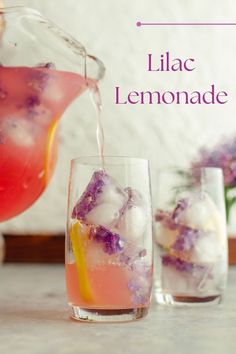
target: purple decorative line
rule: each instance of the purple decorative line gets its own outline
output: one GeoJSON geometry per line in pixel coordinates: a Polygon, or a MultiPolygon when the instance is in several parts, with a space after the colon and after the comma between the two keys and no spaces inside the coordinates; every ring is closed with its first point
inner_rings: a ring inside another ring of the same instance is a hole
{"type": "Polygon", "coordinates": [[[146,26],[236,26],[236,22],[141,22],[140,21],[136,22],[136,24],[137,27],[146,26]]]}

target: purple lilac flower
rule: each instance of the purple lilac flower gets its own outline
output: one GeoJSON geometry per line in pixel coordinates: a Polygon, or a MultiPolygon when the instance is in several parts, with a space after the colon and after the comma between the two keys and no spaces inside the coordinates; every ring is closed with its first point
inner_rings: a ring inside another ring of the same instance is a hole
{"type": "Polygon", "coordinates": [[[200,235],[200,231],[199,230],[195,230],[185,226],[180,226],[179,230],[179,234],[175,242],[172,246],[172,249],[177,252],[186,252],[191,251],[194,247],[196,243],[196,242],[200,235]]]}
{"type": "Polygon", "coordinates": [[[72,214],[72,218],[76,218],[81,220],[83,221],[85,220],[85,216],[96,206],[98,196],[100,195],[106,182],[109,177],[108,176],[103,170],[98,170],[100,171],[95,171],[90,181],[81,197],[74,207],[72,214]]]}
{"type": "MultiPolygon", "coordinates": [[[[155,215],[155,219],[156,221],[161,223],[164,227],[169,229],[172,230],[178,230],[181,225],[176,221],[176,217],[174,214],[174,217],[172,212],[164,211],[160,209],[158,209],[155,215]]],[[[175,213],[175,210],[174,211],[175,213]]]]}
{"type": "Polygon", "coordinates": [[[162,256],[162,264],[165,266],[169,266],[174,267],[177,271],[184,272],[193,273],[194,270],[201,271],[206,270],[207,266],[198,264],[196,264],[184,261],[181,259],[167,254],[162,256]]]}
{"type": "Polygon", "coordinates": [[[236,138],[233,138],[226,143],[218,144],[216,147],[210,150],[203,148],[200,150],[199,157],[192,165],[193,170],[197,171],[199,168],[206,167],[217,167],[223,169],[225,185],[228,186],[236,186],[236,138]]]}
{"type": "Polygon", "coordinates": [[[35,70],[32,72],[30,72],[30,74],[27,81],[28,81],[28,85],[37,92],[41,92],[40,93],[44,91],[48,84],[48,82],[51,76],[47,72],[40,70],[35,70]]]}
{"type": "Polygon", "coordinates": [[[144,305],[148,303],[150,298],[151,287],[152,281],[152,268],[146,265],[141,268],[143,269],[136,270],[135,269],[133,277],[129,280],[128,285],[129,290],[131,291],[133,295],[132,297],[132,301],[134,305],[144,305]]]}
{"type": "Polygon", "coordinates": [[[114,254],[123,250],[124,246],[124,242],[118,234],[111,231],[102,226],[97,226],[99,227],[91,228],[90,235],[90,237],[100,243],[103,243],[104,252],[108,253],[109,255],[114,254]]]}
{"type": "Polygon", "coordinates": [[[176,207],[173,212],[166,212],[162,210],[158,210],[155,216],[156,221],[160,222],[164,227],[169,229],[173,231],[176,230],[178,234],[174,243],[171,247],[173,251],[178,252],[187,252],[191,251],[194,247],[198,238],[201,236],[201,232],[197,229],[193,229],[178,222],[178,217],[182,211],[186,209],[188,204],[187,199],[183,199],[178,202],[176,207]]]}
{"type": "Polygon", "coordinates": [[[136,280],[132,279],[128,282],[128,287],[129,289],[132,293],[133,294],[132,301],[134,305],[144,305],[146,304],[148,300],[147,291],[143,291],[142,287],[140,286],[136,280]]]}
{"type": "Polygon", "coordinates": [[[34,109],[36,106],[40,105],[40,101],[38,96],[36,95],[30,95],[32,96],[28,96],[25,102],[25,104],[26,108],[30,111],[34,109]]]}
{"type": "Polygon", "coordinates": [[[134,270],[136,262],[137,260],[139,263],[140,258],[144,258],[147,254],[147,250],[146,249],[142,249],[137,252],[134,252],[130,253],[125,251],[121,253],[119,259],[122,264],[127,266],[129,269],[134,270]]]}
{"type": "Polygon", "coordinates": [[[174,221],[172,217],[172,213],[170,212],[159,209],[158,209],[155,215],[155,220],[158,222],[162,223],[164,227],[168,228],[172,230],[175,230],[177,228],[178,224],[174,221]]]}

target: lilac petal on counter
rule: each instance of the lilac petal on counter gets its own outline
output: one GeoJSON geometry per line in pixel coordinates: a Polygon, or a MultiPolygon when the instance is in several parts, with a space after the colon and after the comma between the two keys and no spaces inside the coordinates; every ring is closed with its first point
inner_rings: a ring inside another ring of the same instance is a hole
{"type": "Polygon", "coordinates": [[[76,218],[84,221],[86,214],[87,214],[95,207],[96,203],[98,197],[101,193],[106,182],[109,177],[108,176],[103,170],[98,170],[100,171],[95,171],[90,181],[81,197],[74,207],[72,214],[72,218],[76,218]]]}
{"type": "Polygon", "coordinates": [[[119,235],[109,230],[102,226],[97,226],[99,227],[92,227],[90,233],[90,237],[100,243],[103,243],[104,248],[104,252],[105,252],[111,255],[119,252],[123,250],[124,246],[124,242],[119,235]]]}

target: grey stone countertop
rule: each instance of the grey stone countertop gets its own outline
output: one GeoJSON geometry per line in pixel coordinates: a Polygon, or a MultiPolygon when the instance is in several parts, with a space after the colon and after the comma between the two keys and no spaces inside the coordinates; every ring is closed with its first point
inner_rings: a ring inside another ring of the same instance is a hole
{"type": "Polygon", "coordinates": [[[66,301],[63,265],[26,265],[12,264],[0,267],[0,354],[98,354],[102,353],[117,354],[150,354],[154,353],[173,354],[236,354],[236,268],[230,268],[228,290],[223,304],[208,307],[174,308],[159,306],[153,303],[149,315],[144,319],[134,322],[127,323],[109,324],[80,323],[69,319],[66,301]]]}

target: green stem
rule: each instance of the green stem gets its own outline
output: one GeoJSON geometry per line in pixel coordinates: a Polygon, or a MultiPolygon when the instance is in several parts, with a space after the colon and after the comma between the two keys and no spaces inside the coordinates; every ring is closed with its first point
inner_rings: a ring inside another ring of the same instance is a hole
{"type": "Polygon", "coordinates": [[[230,208],[228,197],[228,187],[225,186],[224,191],[225,201],[226,213],[226,217],[227,223],[229,222],[229,218],[230,208]]]}
{"type": "Polygon", "coordinates": [[[230,198],[229,193],[234,187],[225,186],[224,191],[225,198],[226,214],[226,219],[228,223],[229,221],[230,211],[233,205],[236,204],[236,196],[231,197],[230,198]]]}

